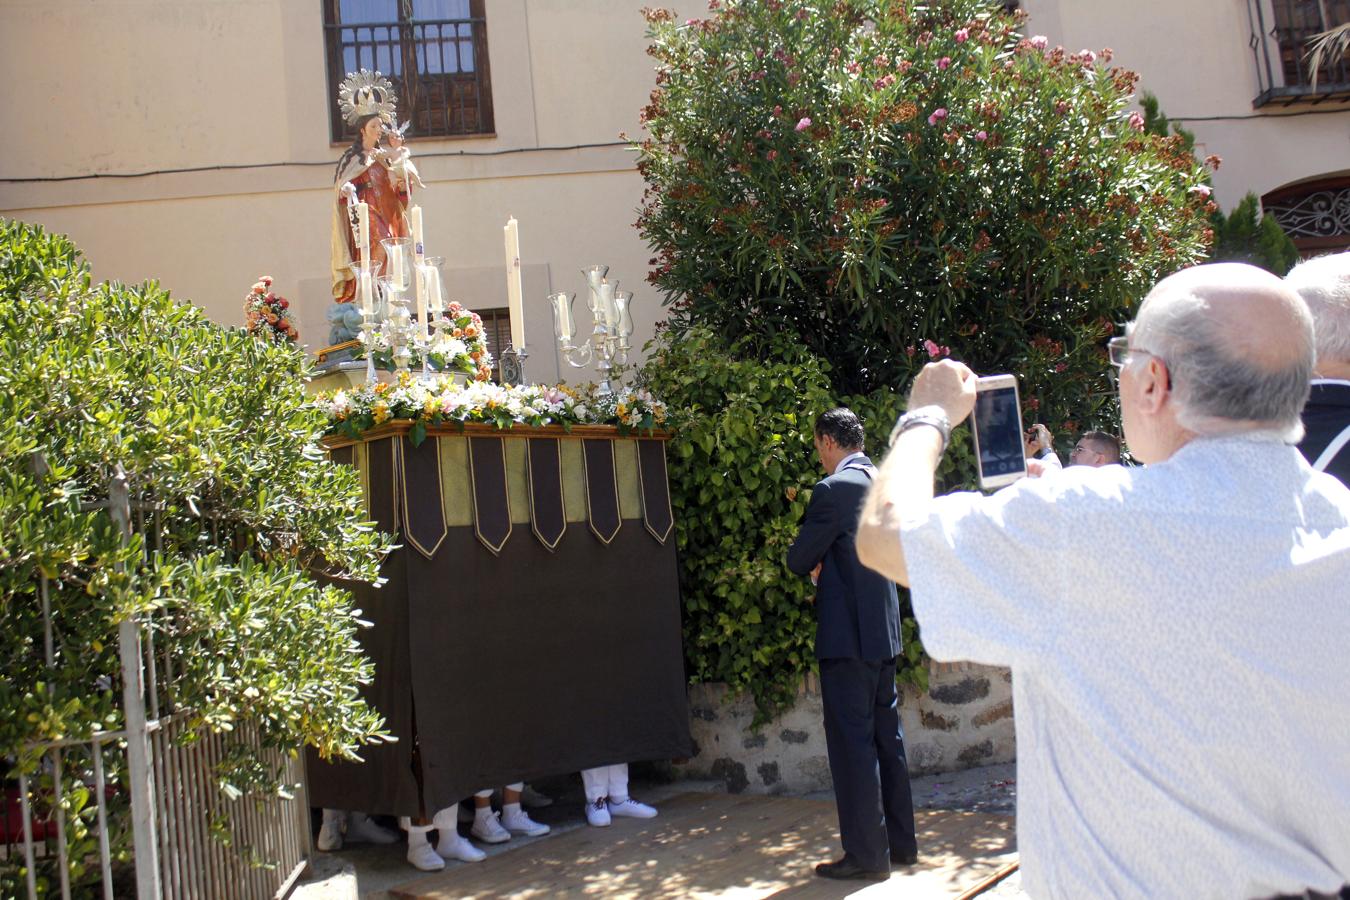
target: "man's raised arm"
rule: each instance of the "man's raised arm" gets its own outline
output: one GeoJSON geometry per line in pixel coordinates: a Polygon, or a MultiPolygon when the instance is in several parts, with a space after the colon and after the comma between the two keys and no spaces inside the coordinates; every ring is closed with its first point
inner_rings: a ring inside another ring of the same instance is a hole
{"type": "Polygon", "coordinates": [[[974,404],[976,376],[967,366],[950,360],[944,360],[924,367],[916,379],[910,395],[909,412],[903,416],[892,434],[891,447],[867,495],[859,522],[856,544],[860,562],[905,587],[910,584],[900,529],[901,516],[921,516],[933,499],[935,474],[944,448],[945,436],[941,428],[931,422],[925,413],[931,408],[933,420],[944,416],[952,428],[969,416],[974,404]]]}

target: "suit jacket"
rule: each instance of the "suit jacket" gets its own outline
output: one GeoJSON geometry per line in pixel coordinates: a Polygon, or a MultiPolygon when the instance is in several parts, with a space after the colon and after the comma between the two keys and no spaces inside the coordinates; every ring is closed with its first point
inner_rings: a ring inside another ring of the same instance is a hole
{"type": "Polygon", "coordinates": [[[1303,411],[1303,418],[1306,434],[1299,447],[1310,464],[1337,477],[1343,483],[1350,487],[1350,382],[1318,379],[1313,381],[1309,399],[1303,411]]]}
{"type": "Polygon", "coordinates": [[[898,656],[901,650],[898,599],[895,583],[860,564],[856,551],[856,530],[863,500],[871,482],[870,473],[858,467],[872,464],[864,458],[851,461],[844,469],[817,483],[797,537],[789,550],[787,560],[790,571],[805,576],[818,563],[822,563],[815,602],[817,617],[816,658],[846,658],[882,660],[898,656]]]}

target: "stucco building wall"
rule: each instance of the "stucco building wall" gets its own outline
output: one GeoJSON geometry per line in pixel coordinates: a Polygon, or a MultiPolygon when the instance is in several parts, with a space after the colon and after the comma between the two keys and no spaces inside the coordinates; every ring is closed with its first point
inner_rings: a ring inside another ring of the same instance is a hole
{"type": "MultiPolygon", "coordinates": [[[[240,323],[242,298],[257,274],[272,274],[299,314],[303,343],[324,345],[333,167],[344,147],[330,143],[322,9],[319,0],[138,0],[93,4],[71,0],[12,0],[0,6],[0,76],[21,88],[21,123],[0,167],[0,178],[45,180],[0,182],[0,213],[68,233],[84,249],[97,277],[133,282],[154,278],[222,323],[240,323]],[[203,169],[131,178],[97,177],[176,169],[203,169]]],[[[550,290],[584,291],[582,266],[607,263],[622,286],[635,291],[635,347],[649,339],[662,312],[657,294],[645,283],[649,254],[633,227],[643,186],[619,133],[639,134],[638,113],[654,83],[639,3],[626,0],[485,0],[496,134],[485,137],[416,140],[412,147],[426,186],[414,199],[425,211],[427,253],[446,256],[450,294],[477,309],[506,306],[502,226],[511,214],[520,221],[530,378],[546,381],[560,376],[546,296],[550,290]]],[[[563,365],[565,378],[588,377],[563,365]]]]}
{"type": "MultiPolygon", "coordinates": [[[[1029,15],[1027,34],[1042,34],[1071,50],[1112,48],[1114,63],[1140,73],[1139,90],[1155,93],[1165,114],[1196,134],[1198,155],[1218,154],[1224,163],[1213,179],[1216,198],[1225,208],[1232,208],[1249,190],[1259,197],[1285,185],[1326,176],[1350,174],[1350,103],[1330,101],[1318,104],[1270,105],[1255,110],[1253,102],[1260,92],[1257,66],[1250,43],[1253,31],[1248,0],[1133,0],[1125,4],[1106,0],[1023,0],[1022,7],[1029,15]]],[[[1268,0],[1261,1],[1267,29],[1274,22],[1268,0]]]]}

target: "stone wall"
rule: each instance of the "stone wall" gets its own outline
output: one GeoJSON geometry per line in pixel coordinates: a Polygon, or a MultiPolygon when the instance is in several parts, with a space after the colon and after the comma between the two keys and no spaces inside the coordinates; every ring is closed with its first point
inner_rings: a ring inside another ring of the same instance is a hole
{"type": "MultiPolygon", "coordinates": [[[[724,684],[693,685],[690,693],[692,726],[697,755],[676,769],[681,776],[724,780],[731,793],[800,793],[831,788],[818,681],[813,674],[804,682],[795,705],[772,722],[753,732],[749,727],[754,717],[754,703],[746,696],[730,696],[724,684]]],[[[1010,672],[1002,669],[963,663],[930,665],[930,690],[925,696],[908,687],[901,697],[901,714],[908,761],[914,775],[948,771],[1015,760],[1010,672]]]]}

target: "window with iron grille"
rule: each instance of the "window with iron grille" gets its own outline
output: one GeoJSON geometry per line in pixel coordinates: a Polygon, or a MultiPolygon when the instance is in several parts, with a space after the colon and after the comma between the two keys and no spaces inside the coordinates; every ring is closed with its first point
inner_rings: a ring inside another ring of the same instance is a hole
{"type": "Polygon", "coordinates": [[[510,317],[508,308],[495,308],[483,310],[476,310],[482,319],[487,348],[494,361],[492,376],[494,380],[501,382],[501,372],[499,358],[500,352],[510,345],[510,317]]]}
{"type": "Polygon", "coordinates": [[[381,72],[393,82],[398,98],[398,119],[411,122],[408,137],[426,137],[491,134],[494,130],[484,0],[323,0],[330,106],[331,137],[335,143],[354,140],[355,128],[344,121],[336,102],[337,89],[346,74],[364,68],[381,72]]]}

